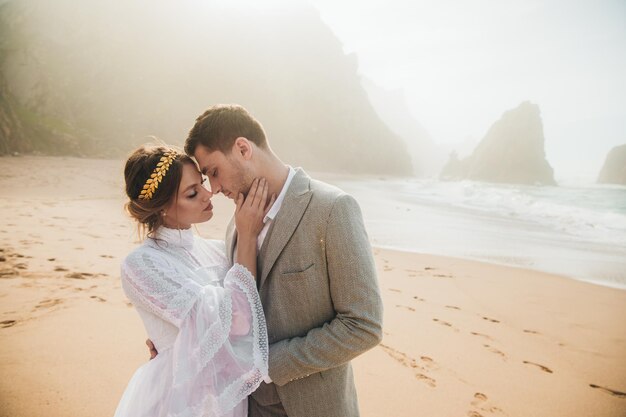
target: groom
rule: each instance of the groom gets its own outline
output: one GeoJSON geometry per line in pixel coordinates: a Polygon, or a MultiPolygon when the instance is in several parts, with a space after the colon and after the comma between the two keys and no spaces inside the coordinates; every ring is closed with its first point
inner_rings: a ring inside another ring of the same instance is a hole
{"type": "MultiPolygon", "coordinates": [[[[268,181],[270,194],[278,196],[266,217],[265,226],[258,239],[259,254],[257,284],[266,316],[269,345],[269,378],[249,398],[249,417],[355,417],[359,415],[357,398],[350,360],[378,344],[382,337],[382,306],[372,253],[358,204],[351,196],[332,186],[311,178],[302,170],[285,165],[271,150],[261,124],[240,105],[214,105],[198,117],[185,143],[185,152],[195,157],[203,173],[207,175],[214,195],[220,192],[234,200],[240,192],[247,193],[254,178],[263,176],[268,181]]],[[[237,234],[232,221],[226,235],[227,254],[232,263],[237,234]]]]}

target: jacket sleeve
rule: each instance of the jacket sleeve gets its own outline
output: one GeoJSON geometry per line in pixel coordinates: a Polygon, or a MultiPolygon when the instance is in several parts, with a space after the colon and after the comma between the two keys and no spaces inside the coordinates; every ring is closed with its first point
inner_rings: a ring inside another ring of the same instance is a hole
{"type": "Polygon", "coordinates": [[[311,329],[305,336],[279,341],[270,346],[269,376],[276,385],[283,385],[293,380],[306,377],[311,374],[339,366],[377,345],[382,340],[382,317],[383,309],[371,247],[364,225],[361,212],[357,202],[350,195],[344,194],[335,201],[328,220],[325,241],[329,286],[336,314],[333,320],[318,328],[311,329]]]}

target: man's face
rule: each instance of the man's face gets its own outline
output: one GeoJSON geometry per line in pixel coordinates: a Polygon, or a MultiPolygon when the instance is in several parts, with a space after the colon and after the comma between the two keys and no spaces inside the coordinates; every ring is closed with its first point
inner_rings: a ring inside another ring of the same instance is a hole
{"type": "Polygon", "coordinates": [[[231,199],[235,200],[240,192],[247,195],[254,177],[245,169],[243,162],[239,160],[234,148],[226,155],[220,151],[209,151],[206,147],[199,145],[194,152],[194,156],[197,161],[202,173],[208,177],[213,195],[220,193],[231,199]]]}

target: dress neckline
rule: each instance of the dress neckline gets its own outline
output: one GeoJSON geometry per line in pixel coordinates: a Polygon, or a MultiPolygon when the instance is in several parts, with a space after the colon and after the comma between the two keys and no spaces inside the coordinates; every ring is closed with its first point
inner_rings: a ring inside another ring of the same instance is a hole
{"type": "Polygon", "coordinates": [[[193,232],[191,228],[187,229],[173,229],[162,226],[156,230],[154,235],[154,239],[158,241],[165,241],[169,245],[177,247],[182,247],[186,249],[190,249],[193,248],[194,240],[194,236],[193,232]]]}

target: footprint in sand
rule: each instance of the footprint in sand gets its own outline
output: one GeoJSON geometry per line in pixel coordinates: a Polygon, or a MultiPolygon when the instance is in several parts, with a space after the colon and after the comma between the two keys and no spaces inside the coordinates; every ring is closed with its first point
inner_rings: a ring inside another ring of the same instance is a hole
{"type": "Polygon", "coordinates": [[[47,299],[42,301],[34,308],[50,308],[60,304],[64,301],[60,299],[47,299]]]}
{"type": "Polygon", "coordinates": [[[17,276],[18,275],[18,271],[15,270],[10,268],[6,268],[4,269],[0,269],[0,279],[7,278],[12,278],[17,276]]]}
{"type": "Polygon", "coordinates": [[[435,270],[435,268],[431,267],[426,267],[423,269],[427,271],[430,270],[435,270]]]}
{"type": "Polygon", "coordinates": [[[28,269],[28,265],[25,263],[18,263],[14,265],[14,267],[21,270],[25,270],[28,269]]]}
{"type": "Polygon", "coordinates": [[[103,298],[98,296],[92,295],[93,296],[89,296],[91,297],[89,298],[96,299],[101,302],[106,302],[106,299],[103,298]]]}
{"type": "Polygon", "coordinates": [[[65,275],[66,278],[77,279],[85,279],[94,275],[95,274],[84,272],[73,272],[65,275]]]}
{"type": "Polygon", "coordinates": [[[483,316],[482,319],[495,323],[500,323],[500,321],[498,320],[483,316]]]}
{"type": "Polygon", "coordinates": [[[547,373],[553,373],[553,371],[549,368],[540,364],[524,360],[523,363],[526,364],[532,365],[537,367],[543,371],[547,373]]]}
{"type": "Polygon", "coordinates": [[[415,308],[410,307],[408,306],[397,304],[396,307],[401,308],[403,308],[413,312],[416,311],[415,308]]]}
{"type": "Polygon", "coordinates": [[[397,292],[398,293],[402,293],[402,291],[398,289],[393,288],[389,288],[389,291],[397,292]]]}
{"type": "Polygon", "coordinates": [[[18,322],[15,320],[5,320],[0,322],[0,327],[5,328],[11,327],[15,325],[18,322]]]}
{"type": "Polygon", "coordinates": [[[420,359],[422,362],[423,366],[430,369],[439,369],[439,367],[432,358],[431,358],[427,356],[421,356],[420,359]]]}
{"type": "Polygon", "coordinates": [[[485,334],[476,332],[471,332],[471,334],[477,336],[485,338],[489,340],[494,340],[491,337],[485,334]]]}
{"type": "Polygon", "coordinates": [[[462,310],[459,307],[450,305],[446,305],[445,308],[453,309],[458,310],[462,310]]]}
{"type": "Polygon", "coordinates": [[[492,346],[487,344],[483,344],[483,346],[489,350],[491,352],[496,354],[500,356],[506,361],[507,357],[505,353],[497,349],[492,346]]]}
{"type": "Polygon", "coordinates": [[[626,398],[626,393],[624,392],[618,391],[608,388],[604,387],[594,384],[589,384],[589,386],[595,389],[598,389],[611,395],[621,398],[626,398]]]}
{"type": "Polygon", "coordinates": [[[68,269],[60,266],[58,266],[54,268],[54,271],[58,271],[63,272],[69,271],[68,269]]]}
{"type": "Polygon", "coordinates": [[[446,321],[438,319],[438,318],[431,319],[439,324],[452,328],[456,333],[457,331],[458,333],[459,329],[455,328],[452,324],[446,321]]]}
{"type": "Polygon", "coordinates": [[[453,276],[452,275],[440,274],[436,274],[432,275],[433,277],[444,278],[453,278],[453,276]]]}
{"type": "Polygon", "coordinates": [[[430,386],[434,388],[436,387],[436,380],[435,380],[431,378],[426,375],[419,373],[418,373],[414,376],[418,379],[424,382],[430,386]]]}
{"type": "Polygon", "coordinates": [[[100,255],[100,257],[104,258],[108,258],[111,259],[115,257],[111,255],[100,255]]]}
{"type": "Polygon", "coordinates": [[[425,383],[431,387],[436,387],[436,380],[424,374],[430,369],[437,367],[435,362],[431,358],[424,356],[421,357],[419,361],[410,357],[404,353],[381,343],[379,346],[391,357],[402,365],[408,368],[412,368],[414,371],[414,376],[419,380],[425,383]]]}
{"type": "Polygon", "coordinates": [[[483,415],[478,411],[486,412],[492,414],[497,414],[504,415],[503,410],[498,407],[490,405],[488,397],[484,393],[476,392],[473,399],[470,404],[471,406],[480,411],[472,410],[468,411],[468,416],[473,417],[482,417],[483,415]]]}
{"type": "Polygon", "coordinates": [[[523,332],[531,334],[541,334],[537,331],[531,330],[525,329],[524,328],[523,332]]]}
{"type": "Polygon", "coordinates": [[[425,302],[426,300],[417,296],[413,296],[413,300],[414,299],[420,302],[425,302]]]}

